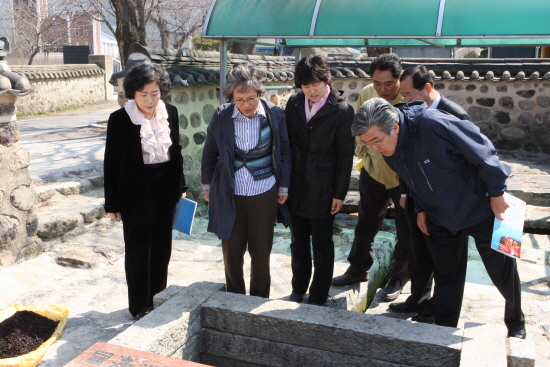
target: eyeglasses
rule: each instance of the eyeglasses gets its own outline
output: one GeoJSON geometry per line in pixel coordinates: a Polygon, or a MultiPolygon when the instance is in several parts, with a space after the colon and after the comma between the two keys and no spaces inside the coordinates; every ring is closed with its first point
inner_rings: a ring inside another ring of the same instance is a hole
{"type": "Polygon", "coordinates": [[[257,97],[250,97],[245,100],[241,99],[236,99],[234,100],[235,104],[241,106],[245,104],[247,104],[252,105],[258,101],[259,97],[255,96],[257,97]]]}
{"type": "Polygon", "coordinates": [[[401,93],[405,100],[412,100],[412,99],[415,95],[417,93],[421,90],[417,89],[415,92],[409,95],[404,95],[406,94],[401,93]]]}
{"type": "Polygon", "coordinates": [[[370,140],[372,141],[369,143],[367,143],[363,142],[363,143],[366,147],[370,147],[372,150],[372,148],[380,146],[383,141],[387,135],[390,135],[391,133],[389,134],[383,134],[385,135],[381,138],[375,139],[375,141],[370,140]]]}

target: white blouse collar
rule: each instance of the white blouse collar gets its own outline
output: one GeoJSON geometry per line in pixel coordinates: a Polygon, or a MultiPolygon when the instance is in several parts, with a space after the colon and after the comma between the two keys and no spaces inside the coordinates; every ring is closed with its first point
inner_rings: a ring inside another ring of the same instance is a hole
{"type": "Polygon", "coordinates": [[[164,162],[170,160],[168,150],[172,143],[170,136],[170,130],[168,120],[168,114],[164,102],[160,100],[155,110],[155,114],[151,120],[147,120],[136,104],[135,100],[129,100],[124,107],[133,124],[141,126],[140,133],[143,156],[145,164],[158,163],[164,162]]]}

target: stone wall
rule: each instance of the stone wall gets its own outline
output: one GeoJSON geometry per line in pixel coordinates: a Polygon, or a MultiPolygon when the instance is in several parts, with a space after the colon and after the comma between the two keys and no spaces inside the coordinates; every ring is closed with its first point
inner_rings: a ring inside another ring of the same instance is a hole
{"type": "Polygon", "coordinates": [[[72,105],[80,105],[94,103],[101,100],[105,100],[106,90],[105,71],[95,64],[51,65],[11,66],[12,71],[27,78],[30,82],[34,92],[16,102],[16,114],[36,114],[66,108],[72,105]]]}
{"type": "Polygon", "coordinates": [[[550,153],[550,81],[516,81],[512,82],[502,81],[471,81],[465,82],[448,81],[444,82],[438,82],[434,85],[439,92],[460,105],[468,112],[472,120],[495,145],[497,149],[512,150],[522,149],[531,152],[539,152],[550,153]]]}
{"type": "MultiPolygon", "coordinates": [[[[542,152],[550,155],[550,80],[546,81],[529,80],[525,81],[471,81],[441,80],[435,82],[435,88],[444,96],[462,106],[470,116],[472,120],[493,143],[497,149],[510,150],[522,149],[531,152],[542,152]]],[[[350,79],[342,81],[338,80],[333,83],[336,88],[344,90],[348,101],[356,109],[360,90],[372,81],[364,79],[350,79]]]]}

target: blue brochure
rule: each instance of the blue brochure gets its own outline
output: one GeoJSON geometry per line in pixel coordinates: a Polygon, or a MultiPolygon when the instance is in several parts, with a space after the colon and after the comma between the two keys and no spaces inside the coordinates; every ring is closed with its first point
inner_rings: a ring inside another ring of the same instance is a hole
{"type": "Polygon", "coordinates": [[[495,218],[493,230],[493,234],[491,244],[492,249],[514,258],[519,258],[521,254],[521,243],[522,239],[526,205],[524,201],[513,196],[507,193],[504,193],[504,197],[509,206],[503,215],[504,220],[502,221],[495,218]]]}
{"type": "Polygon", "coordinates": [[[188,235],[191,235],[191,232],[196,210],[197,203],[191,200],[181,197],[177,205],[176,212],[173,229],[177,230],[188,235]]]}

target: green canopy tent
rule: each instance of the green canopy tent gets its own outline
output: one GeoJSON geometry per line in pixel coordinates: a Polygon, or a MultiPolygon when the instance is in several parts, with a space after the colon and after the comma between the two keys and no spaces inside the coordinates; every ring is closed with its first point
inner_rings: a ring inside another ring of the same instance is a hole
{"type": "MultiPolygon", "coordinates": [[[[262,0],[213,0],[203,27],[203,37],[220,39],[222,44],[221,55],[221,76],[227,73],[227,39],[280,38],[288,47],[316,47],[323,46],[356,47],[366,46],[381,47],[442,47],[537,46],[550,45],[550,26],[547,19],[550,14],[550,0],[530,0],[526,3],[516,0],[420,0],[405,2],[389,2],[378,0],[290,0],[284,1],[262,0]]],[[[222,91],[224,81],[221,77],[222,91]]]]}

